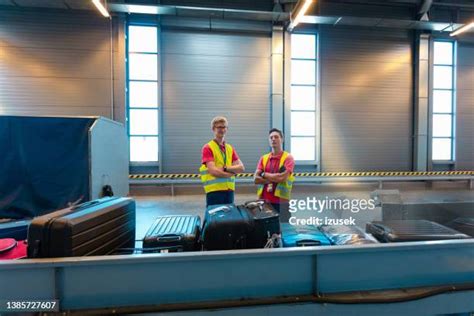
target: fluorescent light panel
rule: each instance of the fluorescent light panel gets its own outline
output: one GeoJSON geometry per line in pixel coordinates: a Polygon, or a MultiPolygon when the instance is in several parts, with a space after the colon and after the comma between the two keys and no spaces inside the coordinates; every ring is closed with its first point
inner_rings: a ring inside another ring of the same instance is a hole
{"type": "Polygon", "coordinates": [[[474,28],[474,22],[470,22],[472,23],[467,24],[462,27],[451,33],[450,32],[450,36],[456,36],[467,31],[472,28],[474,28]]]}
{"type": "Polygon", "coordinates": [[[100,0],[92,0],[93,3],[104,17],[110,17],[110,15],[106,8],[104,6],[101,2],[100,0]]]}
{"type": "Polygon", "coordinates": [[[290,31],[291,30],[299,24],[304,16],[308,10],[310,6],[313,2],[313,0],[305,0],[304,3],[297,11],[295,19],[292,20],[289,26],[290,31]]]}
{"type": "Polygon", "coordinates": [[[131,13],[151,14],[159,14],[159,9],[157,6],[137,5],[128,5],[128,12],[131,13]]]}

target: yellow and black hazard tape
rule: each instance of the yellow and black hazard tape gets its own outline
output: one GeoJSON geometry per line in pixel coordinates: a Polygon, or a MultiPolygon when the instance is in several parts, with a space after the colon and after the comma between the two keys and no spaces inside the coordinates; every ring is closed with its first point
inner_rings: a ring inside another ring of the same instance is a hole
{"type": "MultiPolygon", "coordinates": [[[[383,172],[317,172],[295,173],[295,177],[395,177],[432,176],[459,176],[463,175],[474,176],[474,171],[432,171],[420,172],[398,171],[385,171],[383,172]]],[[[196,179],[201,176],[198,174],[133,174],[129,175],[129,179],[138,180],[161,179],[196,179]]],[[[237,178],[249,178],[254,177],[252,173],[237,174],[237,178]]]]}
{"type": "Polygon", "coordinates": [[[383,172],[327,172],[305,173],[295,173],[295,176],[304,177],[382,177],[386,176],[390,177],[399,176],[438,176],[461,175],[474,175],[474,171],[431,171],[421,172],[399,171],[385,171],[383,172]]]}
{"type": "Polygon", "coordinates": [[[199,178],[199,174],[131,174],[133,175],[129,175],[129,179],[182,179],[199,178]]]}

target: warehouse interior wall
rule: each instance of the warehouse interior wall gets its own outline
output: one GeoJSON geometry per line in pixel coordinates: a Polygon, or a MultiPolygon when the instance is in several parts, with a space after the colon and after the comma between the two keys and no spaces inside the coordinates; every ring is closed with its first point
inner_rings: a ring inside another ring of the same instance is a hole
{"type": "MultiPolygon", "coordinates": [[[[162,168],[159,172],[196,172],[199,165],[201,146],[211,138],[210,121],[217,114],[228,116],[230,123],[228,141],[234,145],[250,172],[254,170],[259,156],[268,149],[267,132],[271,124],[271,71],[271,27],[251,21],[245,22],[254,26],[240,32],[231,22],[214,20],[212,30],[207,19],[187,19],[184,23],[180,17],[168,17],[167,27],[162,29],[162,132],[161,136],[162,168]]],[[[413,31],[378,28],[321,26],[318,30],[320,38],[321,171],[411,170],[413,138],[413,31]]],[[[98,115],[126,122],[125,81],[125,18],[114,16],[111,35],[110,21],[92,12],[25,8],[0,10],[0,115],[98,115]]],[[[473,170],[474,162],[474,41],[471,36],[463,36],[458,43],[456,136],[456,169],[473,170]]],[[[363,6],[352,7],[342,3],[329,3],[320,8],[323,15],[333,15],[382,16],[390,18],[413,19],[414,11],[405,7],[363,6]]]]}
{"type": "Polygon", "coordinates": [[[0,115],[33,115],[102,116],[124,122],[125,115],[124,78],[123,25],[118,18],[113,26],[112,42],[110,21],[90,12],[70,12],[59,10],[25,9],[20,10],[8,9],[1,9],[0,17],[0,115]],[[113,54],[110,53],[113,42],[113,54]],[[115,63],[112,68],[112,58],[115,63]]]}

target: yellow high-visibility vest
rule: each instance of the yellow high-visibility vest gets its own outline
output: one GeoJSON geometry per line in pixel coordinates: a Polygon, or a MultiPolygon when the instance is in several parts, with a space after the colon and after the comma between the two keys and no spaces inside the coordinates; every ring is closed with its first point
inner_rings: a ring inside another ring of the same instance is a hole
{"type": "MultiPolygon", "coordinates": [[[[206,164],[202,164],[199,170],[202,182],[204,187],[205,193],[208,193],[216,191],[220,191],[235,190],[235,176],[228,178],[217,178],[211,175],[208,171],[206,164]]],[[[219,146],[215,140],[211,140],[208,144],[212,151],[216,167],[232,166],[232,162],[233,150],[231,145],[225,143],[225,156],[224,154],[219,146]]]]}
{"type": "MultiPolygon", "coordinates": [[[[290,200],[293,183],[295,179],[294,175],[292,173],[288,177],[286,181],[282,183],[278,183],[274,191],[274,195],[280,198],[290,200]]],[[[288,152],[284,151],[280,159],[279,169],[283,166],[289,154],[288,152]]],[[[268,153],[262,157],[263,171],[264,171],[270,157],[271,153],[268,153]]],[[[264,186],[263,184],[258,185],[257,194],[259,198],[262,198],[264,186]]]]}

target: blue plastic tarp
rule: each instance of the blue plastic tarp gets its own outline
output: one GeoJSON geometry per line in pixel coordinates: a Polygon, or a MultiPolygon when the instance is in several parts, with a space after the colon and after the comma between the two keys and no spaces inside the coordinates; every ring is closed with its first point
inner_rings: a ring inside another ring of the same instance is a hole
{"type": "Polygon", "coordinates": [[[80,200],[85,201],[89,200],[89,146],[88,131],[95,118],[28,117],[0,116],[0,217],[11,218],[22,218],[38,216],[65,207],[68,203],[80,200]]]}

